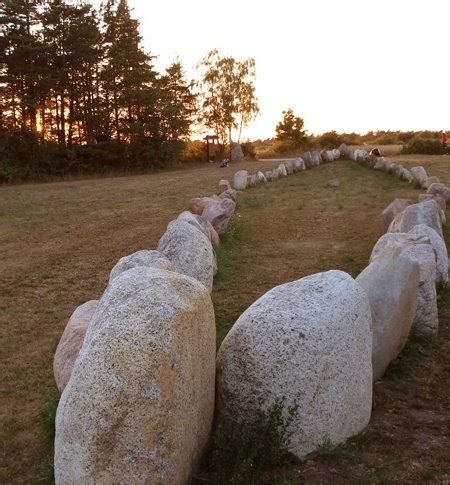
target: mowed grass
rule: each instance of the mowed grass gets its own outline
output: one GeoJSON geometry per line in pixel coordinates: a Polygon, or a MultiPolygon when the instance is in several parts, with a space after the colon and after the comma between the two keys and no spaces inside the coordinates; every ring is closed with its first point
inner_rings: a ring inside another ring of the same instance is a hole
{"type": "MultiPolygon", "coordinates": [[[[100,297],[107,283],[109,272],[119,258],[140,249],[155,247],[168,222],[188,207],[190,198],[212,194],[220,178],[231,178],[236,169],[245,168],[252,171],[271,168],[275,162],[247,162],[225,170],[210,166],[189,171],[177,171],[132,177],[123,177],[7,187],[0,188],[0,274],[0,327],[2,342],[0,353],[1,422],[0,483],[25,482],[47,477],[48,452],[38,426],[42,410],[47,408],[54,392],[52,369],[53,353],[69,317],[76,306],[88,300],[100,297]]],[[[240,198],[234,232],[226,238],[218,254],[220,269],[213,295],[218,329],[218,345],[241,313],[260,296],[274,286],[313,273],[330,269],[341,269],[355,276],[365,267],[374,244],[383,231],[377,220],[378,213],[396,197],[418,198],[418,191],[392,177],[370,171],[352,162],[340,162],[323,166],[262,186],[249,189],[240,198]],[[342,182],[338,189],[326,188],[326,181],[336,177],[342,182]]],[[[445,181],[447,159],[424,157],[421,163],[445,181]]]]}

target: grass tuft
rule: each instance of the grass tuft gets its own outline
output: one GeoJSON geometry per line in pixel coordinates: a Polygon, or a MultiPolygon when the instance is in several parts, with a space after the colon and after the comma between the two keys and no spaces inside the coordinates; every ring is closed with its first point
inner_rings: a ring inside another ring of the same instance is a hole
{"type": "MultiPolygon", "coordinates": [[[[297,460],[295,457],[287,451],[291,436],[289,428],[293,420],[297,417],[299,407],[296,403],[288,408],[288,417],[283,417],[284,398],[274,404],[267,412],[261,412],[252,423],[244,423],[235,421],[232,417],[221,415],[218,420],[216,427],[206,458],[206,465],[212,476],[207,481],[220,484],[253,484],[260,483],[259,479],[262,473],[272,467],[297,460]]],[[[198,477],[195,483],[201,483],[202,478],[198,477]]]]}

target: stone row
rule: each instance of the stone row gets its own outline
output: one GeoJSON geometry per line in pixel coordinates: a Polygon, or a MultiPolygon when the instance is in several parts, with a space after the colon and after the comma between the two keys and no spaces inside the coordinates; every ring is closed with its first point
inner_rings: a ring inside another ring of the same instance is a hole
{"type": "MultiPolygon", "coordinates": [[[[57,413],[55,447],[55,483],[114,483],[122,481],[160,483],[187,483],[197,467],[210,436],[216,399],[218,411],[241,423],[249,422],[282,402],[284,418],[295,405],[298,411],[289,425],[289,450],[301,458],[328,442],[337,444],[362,431],[370,420],[372,401],[372,382],[380,378],[391,361],[398,356],[411,332],[420,334],[437,332],[436,286],[448,281],[448,256],[442,236],[445,203],[450,191],[434,179],[417,204],[397,198],[380,216],[389,229],[374,247],[369,266],[355,279],[340,270],[320,273],[271,289],[240,316],[215,355],[215,319],[210,295],[217,266],[214,250],[235,211],[238,191],[341,158],[349,158],[378,170],[382,163],[386,172],[399,174],[386,159],[374,160],[367,152],[342,146],[334,150],[311,152],[263,173],[236,172],[232,185],[222,178],[217,195],[191,199],[190,209],[170,222],[155,251],[143,250],[121,259],[111,271],[109,283],[100,300],[89,301],[75,310],[65,329],[54,358],[55,379],[62,394],[57,413]]],[[[423,179],[423,171],[411,170],[411,181],[403,175],[403,179],[424,186],[430,178],[423,179]]]]}
{"type": "MultiPolygon", "coordinates": [[[[348,148],[342,144],[338,151],[343,158],[348,158],[374,169],[397,175],[405,181],[427,189],[427,194],[420,194],[418,204],[398,198],[379,215],[388,231],[375,245],[368,265],[356,279],[341,271],[334,270],[309,276],[274,288],[257,300],[241,315],[224,340],[218,352],[217,367],[218,411],[239,423],[251,422],[281,402],[285,419],[294,405],[298,411],[289,422],[289,450],[301,459],[328,442],[336,445],[363,431],[370,421],[373,383],[383,377],[388,366],[401,352],[409,336],[435,334],[438,330],[436,287],[448,282],[448,257],[442,229],[445,218],[445,203],[450,197],[450,190],[433,177],[429,177],[423,167],[415,167],[410,170],[382,158],[372,156],[364,150],[348,148]]],[[[235,176],[235,186],[244,187],[239,183],[246,179],[239,171],[235,176]]],[[[305,155],[300,162],[313,159],[310,155],[305,155]]]]}

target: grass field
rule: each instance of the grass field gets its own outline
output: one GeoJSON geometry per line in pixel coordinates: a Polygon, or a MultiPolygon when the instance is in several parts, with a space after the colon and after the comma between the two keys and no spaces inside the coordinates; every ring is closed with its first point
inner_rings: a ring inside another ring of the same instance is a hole
{"type": "MultiPolygon", "coordinates": [[[[139,249],[155,247],[168,222],[188,207],[190,197],[212,194],[220,177],[230,177],[239,168],[254,170],[273,167],[273,162],[246,162],[224,170],[209,166],[188,171],[176,171],[131,177],[106,178],[0,188],[0,274],[0,327],[2,343],[0,351],[1,429],[0,483],[48,481],[49,444],[39,431],[39,415],[48,404],[56,400],[52,372],[52,357],[60,336],[72,312],[77,305],[101,295],[107,283],[109,271],[118,259],[139,249]]],[[[326,269],[341,269],[355,276],[366,266],[372,247],[383,231],[377,220],[379,212],[396,197],[417,198],[420,192],[388,175],[371,171],[350,161],[321,166],[297,175],[246,191],[238,201],[238,217],[218,254],[220,268],[213,295],[220,341],[242,311],[264,292],[278,284],[326,269]],[[336,177],[342,182],[338,189],[326,189],[326,181],[336,177]]],[[[274,471],[281,480],[344,483],[347,477],[354,476],[356,480],[401,480],[405,483],[415,483],[419,480],[443,480],[449,471],[447,434],[449,392],[444,382],[448,383],[450,302],[443,295],[441,309],[441,337],[429,347],[419,342],[409,351],[414,355],[388,378],[376,386],[374,416],[366,435],[339,452],[325,453],[310,462],[274,471]],[[347,459],[350,452],[356,461],[347,459]]],[[[450,157],[432,156],[397,156],[406,165],[422,163],[431,173],[450,185],[450,157]]]]}

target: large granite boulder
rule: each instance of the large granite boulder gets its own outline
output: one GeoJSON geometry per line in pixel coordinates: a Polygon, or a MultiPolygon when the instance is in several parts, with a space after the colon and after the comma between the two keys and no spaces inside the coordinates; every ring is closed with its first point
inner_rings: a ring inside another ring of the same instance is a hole
{"type": "Polygon", "coordinates": [[[294,173],[294,169],[293,165],[292,160],[289,160],[284,163],[286,169],[287,175],[292,175],[294,173]]]}
{"type": "Polygon", "coordinates": [[[385,171],[386,161],[387,160],[383,157],[379,157],[373,167],[374,170],[379,171],[385,171]]]}
{"type": "Polygon", "coordinates": [[[434,229],[443,238],[441,214],[441,210],[438,203],[433,200],[426,201],[411,205],[407,207],[400,213],[395,216],[389,227],[388,232],[394,232],[407,233],[415,226],[419,224],[425,224],[434,229]]]}
{"type": "Polygon", "coordinates": [[[245,170],[238,170],[234,175],[233,183],[234,189],[239,190],[245,190],[247,187],[247,182],[248,172],[245,170]]]}
{"type": "Polygon", "coordinates": [[[429,200],[434,200],[439,204],[440,208],[444,211],[446,210],[446,203],[445,199],[441,196],[436,194],[437,195],[434,195],[426,193],[427,194],[419,194],[418,201],[421,202],[429,200]]]}
{"type": "Polygon", "coordinates": [[[333,159],[336,161],[340,159],[341,157],[341,153],[339,149],[333,149],[332,151],[333,155],[333,159]]]}
{"type": "Polygon", "coordinates": [[[393,233],[388,233],[380,238],[373,249],[370,261],[372,261],[384,251],[389,251],[398,256],[408,257],[419,265],[420,274],[419,289],[417,296],[417,305],[412,328],[412,333],[417,335],[424,334],[436,333],[438,329],[438,318],[436,286],[436,274],[437,260],[435,251],[428,238],[417,234],[393,233]]]}
{"type": "Polygon", "coordinates": [[[239,192],[231,188],[221,193],[218,197],[222,199],[227,198],[232,200],[235,201],[237,200],[238,193],[239,192]]]}
{"type": "Polygon", "coordinates": [[[214,196],[214,197],[193,198],[191,201],[191,210],[197,213],[201,211],[201,218],[209,222],[218,234],[222,234],[226,232],[229,220],[234,213],[236,207],[236,203],[231,198],[227,197],[222,198],[214,196]]]}
{"type": "Polygon", "coordinates": [[[282,163],[278,165],[277,169],[276,169],[278,173],[278,177],[281,178],[281,177],[285,177],[288,175],[286,167],[284,163],[282,163]]]}
{"type": "Polygon", "coordinates": [[[411,173],[413,178],[413,182],[418,186],[424,188],[426,187],[428,176],[426,171],[424,167],[420,166],[415,166],[417,167],[412,167],[410,170],[411,173]]]}
{"type": "Polygon", "coordinates": [[[322,161],[326,163],[329,163],[334,161],[334,155],[332,150],[322,150],[320,153],[322,161]]]}
{"type": "Polygon", "coordinates": [[[205,235],[192,225],[184,222],[176,220],[170,224],[158,244],[157,250],[164,254],[168,259],[174,263],[176,271],[194,278],[203,283],[210,292],[212,291],[213,282],[213,278],[217,268],[217,264],[212,246],[210,241],[205,235]]]}
{"type": "Polygon", "coordinates": [[[219,182],[218,187],[219,185],[219,194],[220,194],[232,188],[228,180],[224,179],[221,179],[219,182]]]}
{"type": "Polygon", "coordinates": [[[313,166],[312,155],[311,157],[311,152],[307,151],[309,152],[305,152],[302,157],[305,163],[306,168],[309,168],[313,166]]]}
{"type": "Polygon", "coordinates": [[[321,164],[322,160],[320,154],[320,152],[316,151],[312,151],[311,154],[311,162],[312,166],[317,166],[321,164]]]}
{"type": "Polygon", "coordinates": [[[344,143],[342,143],[338,148],[339,151],[342,158],[349,158],[349,150],[348,146],[344,143]]]}
{"type": "Polygon", "coordinates": [[[287,430],[291,435],[289,450],[300,458],[318,449],[327,441],[337,444],[362,431],[369,422],[372,404],[372,374],[371,355],[372,339],[370,305],[364,290],[348,275],[340,271],[329,271],[278,286],[261,297],[241,315],[223,342],[217,357],[217,385],[219,410],[238,422],[251,422],[261,413],[272,409],[274,405],[282,403],[284,418],[292,406],[297,405],[298,410],[287,430]]]}
{"type": "Polygon", "coordinates": [[[450,188],[440,183],[432,183],[428,188],[426,193],[434,196],[438,196],[442,197],[447,202],[450,198],[450,188]]]}
{"type": "MultiPolygon", "coordinates": [[[[219,242],[219,237],[216,231],[209,221],[206,220],[199,215],[188,211],[183,211],[178,217],[175,221],[181,221],[190,224],[201,232],[209,239],[213,246],[218,246],[219,242]]],[[[226,192],[221,194],[221,198],[225,197],[226,192]]],[[[173,221],[167,226],[169,227],[173,222],[173,221]]]]}
{"type": "Polygon", "coordinates": [[[438,177],[436,176],[429,176],[426,183],[426,188],[428,189],[431,185],[435,183],[440,184],[440,181],[438,177]]]}
{"type": "Polygon", "coordinates": [[[391,223],[397,215],[401,213],[407,207],[413,204],[413,202],[407,199],[397,198],[384,209],[381,214],[380,218],[387,229],[391,223]]]}
{"type": "Polygon", "coordinates": [[[362,149],[355,149],[353,153],[353,158],[356,162],[365,163],[369,162],[370,156],[369,158],[369,154],[366,150],[362,149]]]}
{"type": "Polygon", "coordinates": [[[267,181],[272,181],[273,175],[272,171],[265,171],[265,176],[267,181]]]}
{"type": "Polygon", "coordinates": [[[163,269],[169,271],[175,271],[175,266],[171,261],[158,251],[152,250],[139,250],[139,251],[121,258],[112,270],[110,274],[109,283],[120,274],[132,268],[142,266],[163,269]]]}
{"type": "Polygon", "coordinates": [[[410,171],[407,169],[403,167],[399,174],[399,178],[404,181],[410,183],[414,182],[413,181],[413,177],[410,171]]]}
{"type": "Polygon", "coordinates": [[[304,160],[300,157],[298,157],[298,158],[292,161],[292,165],[294,172],[296,172],[301,171],[306,169],[306,166],[304,160]]]}
{"type": "Polygon", "coordinates": [[[74,365],[84,341],[87,330],[98,304],[98,300],[91,300],[76,308],[69,320],[67,324],[57,347],[54,358],[53,366],[55,382],[61,394],[69,381],[74,365]]]}
{"type": "Polygon", "coordinates": [[[267,180],[264,174],[260,171],[258,171],[256,175],[257,181],[259,183],[266,183],[267,181],[267,180]]]}
{"type": "Polygon", "coordinates": [[[373,343],[372,350],[373,380],[377,381],[383,376],[390,362],[398,356],[405,345],[411,329],[416,310],[420,275],[418,263],[406,257],[395,257],[385,251],[371,262],[368,267],[364,269],[356,279],[366,292],[369,298],[372,316],[373,343]]]}
{"type": "Polygon", "coordinates": [[[232,143],[231,158],[232,161],[242,161],[244,158],[244,154],[241,145],[238,143],[232,143]]]}
{"type": "Polygon", "coordinates": [[[201,458],[210,435],[214,409],[215,375],[215,329],[214,312],[210,297],[205,287],[195,279],[173,272],[150,268],[138,267],[121,274],[108,287],[99,303],[68,384],[61,397],[56,417],[55,456],[55,484],[100,483],[158,483],[183,484],[188,483],[201,458]]]}
{"type": "Polygon", "coordinates": [[[445,285],[448,281],[448,254],[446,245],[444,241],[436,231],[430,227],[424,224],[419,224],[411,229],[408,233],[417,234],[428,238],[435,251],[436,257],[436,283],[438,286],[445,285]]]}

